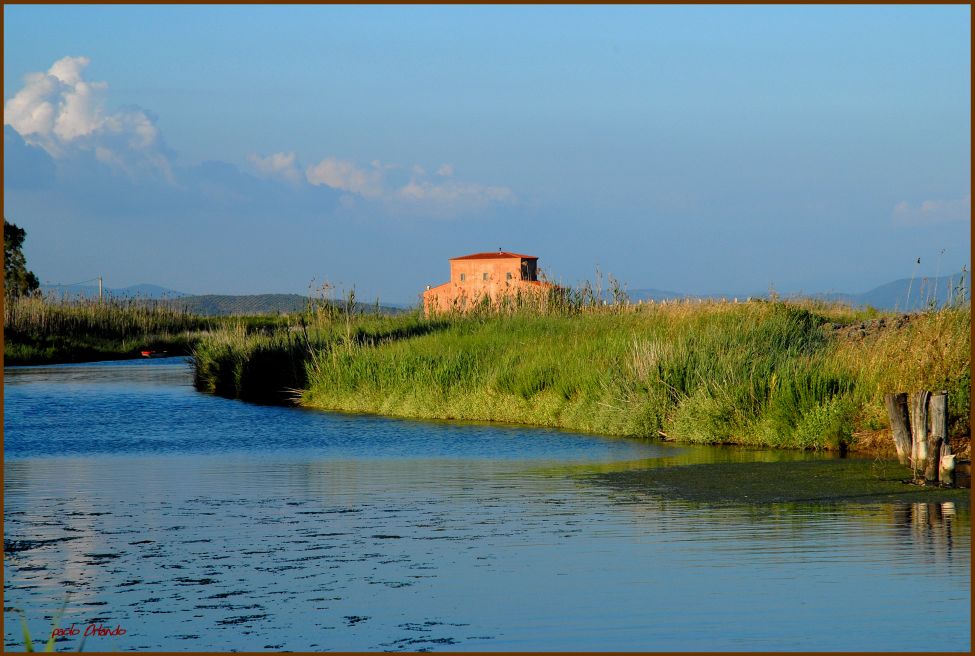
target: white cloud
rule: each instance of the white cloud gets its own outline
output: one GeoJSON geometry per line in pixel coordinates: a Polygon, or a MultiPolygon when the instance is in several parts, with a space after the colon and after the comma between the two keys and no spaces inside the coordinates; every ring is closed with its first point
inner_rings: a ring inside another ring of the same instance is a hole
{"type": "Polygon", "coordinates": [[[398,196],[410,202],[431,204],[460,211],[479,209],[494,203],[513,203],[516,199],[514,193],[509,188],[501,186],[487,186],[470,183],[461,183],[450,181],[435,184],[427,181],[419,181],[414,179],[398,190],[398,196]]]}
{"type": "Polygon", "coordinates": [[[915,206],[906,201],[902,201],[894,207],[892,215],[895,223],[901,225],[924,225],[960,221],[969,221],[971,217],[971,195],[969,194],[962,198],[951,200],[926,200],[915,206]]]}
{"type": "Polygon", "coordinates": [[[294,152],[285,153],[281,152],[262,157],[256,154],[249,154],[248,160],[259,174],[265,177],[280,179],[297,185],[301,180],[301,174],[296,163],[296,156],[294,152]]]}
{"type": "Polygon", "coordinates": [[[49,134],[53,131],[56,114],[56,109],[50,99],[59,87],[59,82],[56,78],[40,73],[33,73],[25,76],[25,86],[12,98],[4,103],[4,125],[10,125],[24,138],[37,134],[49,134]]]}
{"type": "MultiPolygon", "coordinates": [[[[351,162],[328,158],[306,169],[306,178],[312,185],[324,185],[354,194],[360,197],[384,203],[388,209],[425,212],[432,215],[445,216],[479,210],[493,204],[517,202],[516,196],[511,189],[501,186],[492,186],[442,179],[453,175],[453,165],[445,164],[436,171],[437,178],[435,182],[429,180],[425,169],[419,165],[408,167],[374,161],[370,163],[371,168],[360,167],[351,162]],[[396,177],[395,171],[408,169],[412,174],[407,183],[390,181],[389,176],[396,177]]],[[[351,199],[343,205],[349,207],[353,206],[351,199]]]]}
{"type": "Polygon", "coordinates": [[[333,158],[327,158],[317,164],[306,169],[306,179],[313,185],[323,185],[336,189],[351,192],[369,198],[377,198],[383,196],[383,172],[381,164],[377,161],[372,162],[372,169],[364,169],[357,167],[354,163],[333,158]]]}
{"type": "MultiPolygon", "coordinates": [[[[109,109],[107,82],[87,80],[85,76],[90,60],[86,57],[69,56],[54,62],[46,72],[34,72],[25,76],[23,85],[4,105],[4,123],[19,134],[27,144],[42,148],[55,160],[66,160],[87,167],[89,157],[114,171],[123,171],[133,178],[160,177],[173,184],[175,180],[161,135],[151,114],[139,108],[109,109]]],[[[297,186],[306,181],[311,185],[328,187],[343,192],[341,206],[346,207],[380,203],[385,210],[449,216],[480,209],[492,204],[516,202],[512,189],[455,180],[453,164],[444,163],[432,173],[420,165],[387,164],[376,160],[364,165],[330,157],[302,170],[294,152],[277,152],[264,156],[252,153],[247,158],[254,172],[260,176],[282,180],[297,186]]]]}
{"type": "Polygon", "coordinates": [[[107,83],[86,81],[83,73],[91,61],[85,57],[64,57],[53,64],[46,73],[30,73],[24,77],[24,86],[4,104],[4,124],[12,127],[30,144],[42,147],[56,160],[79,150],[92,152],[98,160],[132,174],[141,169],[149,169],[171,180],[170,164],[162,151],[160,135],[153,119],[145,112],[137,108],[122,109],[112,112],[106,110],[107,83]]]}
{"type": "Polygon", "coordinates": [[[82,82],[82,71],[89,65],[90,61],[87,57],[71,57],[69,56],[55,62],[48,71],[48,75],[56,78],[68,85],[76,85],[82,82]]]}

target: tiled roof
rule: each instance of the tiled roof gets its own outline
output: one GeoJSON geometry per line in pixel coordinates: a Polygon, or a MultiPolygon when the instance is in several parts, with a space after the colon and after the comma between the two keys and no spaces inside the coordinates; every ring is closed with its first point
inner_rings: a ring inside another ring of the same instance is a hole
{"type": "Polygon", "coordinates": [[[502,259],[507,258],[530,259],[538,259],[536,256],[526,255],[508,252],[499,251],[497,252],[488,252],[476,253],[460,257],[450,258],[450,260],[462,260],[485,259],[502,259]]]}

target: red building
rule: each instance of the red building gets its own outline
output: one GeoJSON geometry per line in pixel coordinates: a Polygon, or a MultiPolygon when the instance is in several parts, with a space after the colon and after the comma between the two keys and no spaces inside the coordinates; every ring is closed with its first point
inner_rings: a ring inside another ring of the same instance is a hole
{"type": "Polygon", "coordinates": [[[538,281],[537,256],[498,251],[478,253],[450,259],[450,282],[425,290],[423,296],[425,313],[467,309],[487,297],[496,302],[505,297],[540,293],[554,286],[550,283],[538,281]]]}

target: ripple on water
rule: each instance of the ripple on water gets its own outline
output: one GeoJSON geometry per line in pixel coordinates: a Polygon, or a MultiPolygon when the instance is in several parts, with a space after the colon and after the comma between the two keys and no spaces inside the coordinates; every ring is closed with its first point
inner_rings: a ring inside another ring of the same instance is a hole
{"type": "MultiPolygon", "coordinates": [[[[126,636],[89,639],[85,649],[210,650],[251,649],[328,650],[794,650],[969,649],[969,508],[915,505],[712,505],[672,500],[603,485],[587,474],[596,469],[645,466],[650,459],[688,454],[707,461],[772,457],[733,450],[694,450],[520,428],[401,422],[262,407],[198,395],[188,386],[186,365],[155,361],[147,364],[56,368],[15,372],[5,389],[5,606],[24,608],[36,636],[45,633],[48,616],[68,597],[66,621],[123,626],[126,636]],[[924,631],[908,619],[918,605],[925,607],[924,631]]],[[[6,610],[6,646],[20,648],[17,615],[6,610]]]]}

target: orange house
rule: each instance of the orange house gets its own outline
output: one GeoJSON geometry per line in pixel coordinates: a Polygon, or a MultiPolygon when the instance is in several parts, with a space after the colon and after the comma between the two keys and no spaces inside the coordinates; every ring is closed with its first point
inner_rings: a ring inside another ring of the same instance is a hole
{"type": "Polygon", "coordinates": [[[551,283],[538,281],[537,256],[498,251],[478,253],[450,259],[450,282],[432,288],[428,287],[423,293],[424,308],[426,313],[465,309],[477,303],[484,297],[490,298],[493,303],[507,296],[535,294],[553,287],[551,283]]]}

